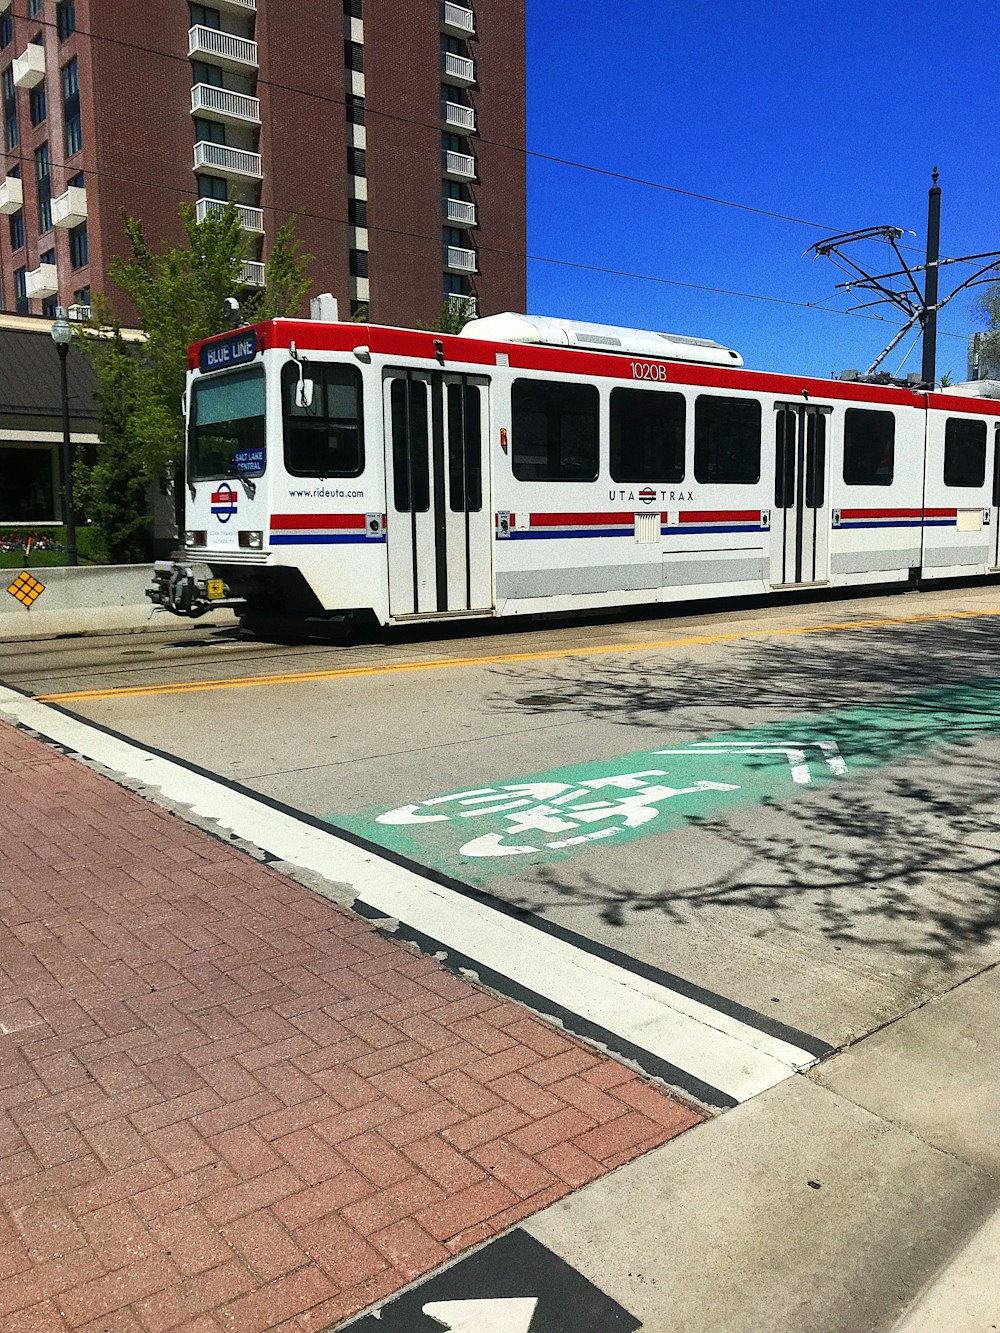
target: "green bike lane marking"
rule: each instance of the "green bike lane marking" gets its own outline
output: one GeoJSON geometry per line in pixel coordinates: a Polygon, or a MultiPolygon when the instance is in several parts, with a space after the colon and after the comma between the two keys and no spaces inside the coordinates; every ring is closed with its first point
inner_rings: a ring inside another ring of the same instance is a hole
{"type": "Polygon", "coordinates": [[[854,775],[975,735],[1000,732],[1000,682],[991,680],[964,687],[935,689],[882,703],[802,716],[794,720],[718,734],[695,741],[668,741],[618,757],[558,767],[499,782],[487,775],[481,784],[388,808],[380,804],[348,816],[331,816],[329,821],[399,853],[478,885],[503,872],[524,873],[530,866],[562,860],[600,846],[615,846],[667,833],[753,803],[782,803],[815,787],[848,781],[854,775]]]}

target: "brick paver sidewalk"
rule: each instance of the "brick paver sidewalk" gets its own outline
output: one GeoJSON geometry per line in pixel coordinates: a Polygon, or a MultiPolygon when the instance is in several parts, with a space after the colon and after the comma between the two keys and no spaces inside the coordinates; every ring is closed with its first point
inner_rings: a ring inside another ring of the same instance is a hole
{"type": "Polygon", "coordinates": [[[618,1064],[379,933],[348,912],[7,725],[0,725],[0,1326],[7,1333],[249,1333],[322,1331],[583,1184],[698,1122],[697,1114],[618,1064]]]}

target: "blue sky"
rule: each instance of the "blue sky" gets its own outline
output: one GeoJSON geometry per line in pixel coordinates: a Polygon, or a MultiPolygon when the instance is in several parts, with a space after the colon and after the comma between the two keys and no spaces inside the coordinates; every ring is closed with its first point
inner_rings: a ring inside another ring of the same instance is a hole
{"type": "MultiPolygon", "coordinates": [[[[923,249],[931,168],[939,165],[942,190],[942,254],[955,255],[1000,249],[1000,151],[995,118],[997,0],[916,0],[878,5],[860,0],[823,5],[789,0],[656,0],[613,6],[598,0],[528,0],[528,146],[532,153],[556,156],[824,224],[833,232],[889,222],[915,231],[903,241],[923,249]]],[[[844,309],[850,301],[833,293],[841,276],[829,261],[802,254],[826,232],[528,157],[528,254],[844,309]]],[[[715,338],[739,350],[750,367],[820,375],[869,364],[899,326],[585,271],[535,260],[528,265],[529,311],[715,338]]],[[[962,293],[940,316],[941,334],[967,333],[983,323],[962,293]]],[[[941,336],[937,372],[965,378],[965,342],[941,336]]],[[[885,370],[919,371],[920,350],[909,335],[886,360],[885,370]]],[[[961,266],[943,270],[942,289],[948,292],[961,266]]],[[[882,246],[865,257],[876,264],[892,257],[882,246]]]]}

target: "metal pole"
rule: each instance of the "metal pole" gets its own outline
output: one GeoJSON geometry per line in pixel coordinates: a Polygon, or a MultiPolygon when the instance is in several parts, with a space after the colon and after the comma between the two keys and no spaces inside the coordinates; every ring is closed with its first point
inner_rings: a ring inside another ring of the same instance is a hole
{"type": "Polygon", "coordinates": [[[939,268],[941,190],[937,183],[939,175],[936,165],[931,175],[933,183],[928,195],[928,214],[924,304],[922,366],[922,379],[925,384],[933,386],[936,379],[936,338],[939,268]]]}
{"type": "Polygon", "coordinates": [[[63,495],[63,517],[66,530],[66,545],[67,563],[71,566],[77,566],[76,526],[73,493],[73,462],[70,429],[68,384],[67,371],[68,345],[64,343],[57,343],[60,365],[60,372],[62,403],[62,428],[63,434],[62,449],[63,495]]]}

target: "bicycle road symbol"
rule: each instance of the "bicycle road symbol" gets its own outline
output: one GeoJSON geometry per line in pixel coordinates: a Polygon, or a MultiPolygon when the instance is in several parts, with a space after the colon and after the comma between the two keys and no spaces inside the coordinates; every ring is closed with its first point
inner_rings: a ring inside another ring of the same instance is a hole
{"type": "Polygon", "coordinates": [[[426,825],[499,816],[504,829],[479,834],[460,846],[460,855],[475,858],[534,855],[546,849],[559,850],[613,837],[657,819],[663,804],[675,798],[710,792],[739,791],[739,784],[702,781],[680,788],[657,780],[669,776],[664,769],[649,769],[572,783],[555,781],[524,782],[461,791],[403,806],[377,816],[377,823],[391,825],[426,825]]]}

